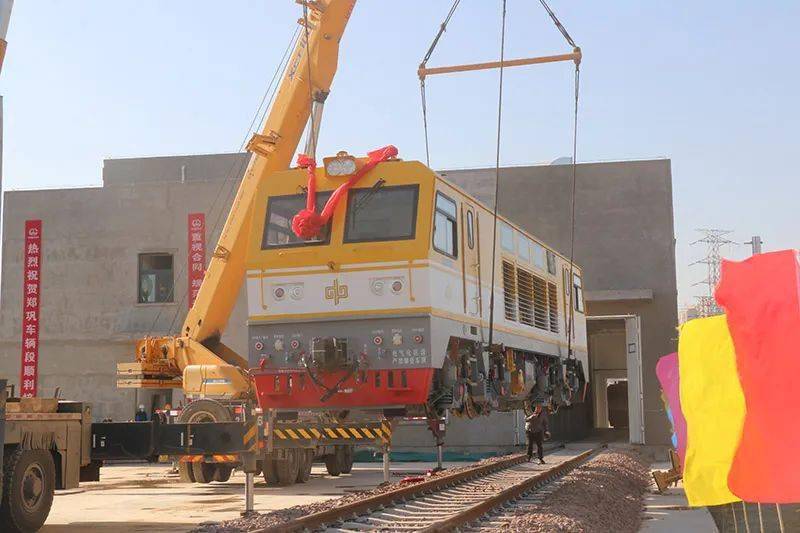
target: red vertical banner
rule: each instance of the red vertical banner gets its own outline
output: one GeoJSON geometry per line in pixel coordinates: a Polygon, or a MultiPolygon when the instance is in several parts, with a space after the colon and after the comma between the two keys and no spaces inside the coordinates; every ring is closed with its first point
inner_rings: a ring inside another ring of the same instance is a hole
{"type": "Polygon", "coordinates": [[[42,251],[42,220],[26,220],[25,225],[25,232],[23,260],[23,285],[22,300],[23,304],[20,391],[20,397],[33,397],[37,394],[38,378],[38,366],[39,346],[41,269],[42,251]]]}
{"type": "Polygon", "coordinates": [[[205,217],[203,213],[189,213],[188,218],[188,278],[189,288],[188,307],[191,309],[199,292],[205,272],[205,259],[206,255],[205,244],[205,217]]]}

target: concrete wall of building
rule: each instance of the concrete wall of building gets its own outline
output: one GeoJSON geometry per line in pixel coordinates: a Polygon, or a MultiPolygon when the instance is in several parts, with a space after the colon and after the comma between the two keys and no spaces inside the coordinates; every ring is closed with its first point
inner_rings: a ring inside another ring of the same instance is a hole
{"type": "MultiPolygon", "coordinates": [[[[180,173],[172,173],[172,180],[118,180],[108,167],[131,166],[126,159],[124,165],[107,161],[104,178],[108,186],[82,189],[7,192],[5,196],[0,323],[0,374],[18,385],[20,364],[23,231],[25,219],[43,219],[39,386],[40,394],[49,395],[59,386],[62,396],[92,402],[95,417],[122,420],[132,417],[137,401],[135,392],[115,388],[115,366],[117,362],[132,362],[134,342],[146,334],[161,335],[181,327],[188,305],[183,298],[187,287],[187,217],[189,212],[205,212],[207,220],[207,253],[210,254],[217,237],[210,232],[217,219],[223,224],[237,176],[226,184],[220,179],[180,183],[180,173]],[[174,304],[139,304],[137,289],[138,254],[145,252],[168,252],[174,255],[175,287],[174,304]]],[[[246,310],[241,295],[224,341],[244,354],[246,310]]],[[[153,165],[146,159],[144,168],[180,169],[181,164],[193,162],[193,158],[173,158],[171,164],[153,165]]],[[[230,157],[223,156],[222,168],[230,168],[230,157]]],[[[129,179],[137,173],[131,169],[129,179]]]]}
{"type": "MultiPolygon", "coordinates": [[[[669,431],[655,374],[655,365],[658,358],[676,349],[677,306],[671,176],[670,160],[649,160],[582,164],[577,165],[575,205],[575,260],[583,269],[589,315],[639,314],[641,318],[646,444],[668,444],[669,431]]],[[[500,169],[499,211],[558,250],[569,252],[571,240],[572,165],[549,165],[500,169]]],[[[443,175],[491,206],[494,199],[495,169],[444,171],[443,175]]]]}

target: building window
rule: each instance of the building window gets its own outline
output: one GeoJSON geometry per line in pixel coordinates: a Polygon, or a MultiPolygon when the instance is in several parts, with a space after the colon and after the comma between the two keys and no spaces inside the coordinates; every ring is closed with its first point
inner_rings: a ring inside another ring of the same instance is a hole
{"type": "Polygon", "coordinates": [[[573,283],[574,307],[576,311],[583,313],[584,311],[583,290],[582,285],[582,281],[581,277],[574,273],[573,278],[573,283]]]}
{"type": "Polygon", "coordinates": [[[514,231],[512,227],[505,223],[501,223],[501,247],[506,251],[511,253],[515,253],[514,236],[514,231]]]}
{"type": "Polygon", "coordinates": [[[474,248],[474,218],[472,210],[468,210],[466,218],[467,223],[467,227],[466,231],[467,233],[467,243],[469,248],[472,249],[474,248]]]}
{"type": "Polygon", "coordinates": [[[415,233],[418,189],[417,185],[394,186],[390,187],[380,185],[380,187],[353,189],[349,192],[344,239],[344,243],[414,239],[415,233]]]}
{"type": "Polygon", "coordinates": [[[138,303],[170,303],[174,301],[173,255],[166,253],[147,253],[138,255],[138,303]]]}
{"type": "Polygon", "coordinates": [[[547,249],[547,268],[548,272],[552,275],[556,275],[557,271],[556,266],[556,258],[555,254],[551,251],[547,249]]]}
{"type": "Polygon", "coordinates": [[[437,193],[434,220],[434,232],[433,243],[434,249],[453,258],[457,257],[457,221],[456,217],[457,209],[455,201],[447,197],[441,193],[437,193]]]}

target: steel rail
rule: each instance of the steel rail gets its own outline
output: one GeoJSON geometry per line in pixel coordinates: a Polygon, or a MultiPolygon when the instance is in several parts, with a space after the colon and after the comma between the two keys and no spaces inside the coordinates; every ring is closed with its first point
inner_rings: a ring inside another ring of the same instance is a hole
{"type": "Polygon", "coordinates": [[[594,448],[538,474],[503,490],[480,503],[467,508],[445,519],[438,521],[423,529],[419,529],[420,533],[433,533],[448,532],[475,521],[489,512],[507,502],[519,497],[540,485],[562,475],[580,464],[601,448],[594,448]]]}
{"type": "MultiPolygon", "coordinates": [[[[527,462],[527,457],[524,453],[514,455],[506,459],[458,472],[437,476],[425,481],[400,488],[327,510],[318,512],[283,523],[252,531],[260,533],[275,533],[309,531],[381,510],[399,501],[403,501],[420,495],[429,494],[527,462]]],[[[559,476],[602,448],[594,448],[507,489],[489,498],[483,503],[470,507],[445,520],[437,522],[430,526],[438,528],[430,531],[446,531],[456,527],[448,525],[452,521],[460,523],[466,523],[474,520],[473,515],[483,509],[487,502],[491,502],[490,507],[476,515],[478,517],[505,501],[525,492],[535,485],[559,476]],[[463,521],[459,521],[460,516],[468,516],[463,521]]]]}

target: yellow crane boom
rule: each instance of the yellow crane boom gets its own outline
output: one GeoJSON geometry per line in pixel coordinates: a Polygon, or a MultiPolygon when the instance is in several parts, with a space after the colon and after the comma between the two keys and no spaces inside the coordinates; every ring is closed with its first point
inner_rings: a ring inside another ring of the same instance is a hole
{"type": "Polygon", "coordinates": [[[339,44],[357,0],[296,0],[307,8],[309,16],[298,21],[304,26],[277,90],[272,106],[260,132],[252,137],[247,148],[252,154],[213,254],[197,297],[178,336],[148,337],[137,342],[136,362],[118,364],[118,387],[182,387],[188,395],[240,398],[250,394],[250,382],[241,369],[247,368],[247,361],[220,341],[238,296],[245,273],[245,251],[254,196],[259,183],[274,172],[288,168],[310,117],[315,128],[317,117],[311,118],[314,102],[322,103],[328,93],[337,69],[339,44]]]}

